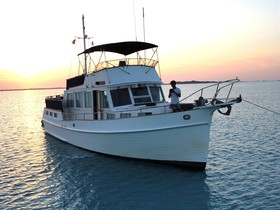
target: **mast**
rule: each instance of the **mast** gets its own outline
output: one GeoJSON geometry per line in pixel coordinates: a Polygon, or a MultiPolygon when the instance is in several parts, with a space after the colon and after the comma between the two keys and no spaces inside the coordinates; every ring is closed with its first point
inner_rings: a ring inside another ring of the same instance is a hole
{"type": "MultiPolygon", "coordinates": [[[[84,15],[82,15],[82,19],[83,31],[83,38],[84,46],[84,50],[86,50],[86,41],[87,35],[85,33],[85,28],[84,19],[84,15]]],[[[87,73],[87,57],[85,53],[84,55],[84,75],[88,74],[87,73]]]]}

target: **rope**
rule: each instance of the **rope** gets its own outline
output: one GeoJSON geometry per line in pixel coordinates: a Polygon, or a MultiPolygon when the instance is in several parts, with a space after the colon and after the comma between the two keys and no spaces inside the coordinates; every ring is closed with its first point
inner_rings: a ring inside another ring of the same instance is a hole
{"type": "Polygon", "coordinates": [[[271,112],[276,114],[280,115],[280,113],[269,109],[254,103],[244,99],[241,99],[244,101],[248,103],[263,109],[271,112]]]}

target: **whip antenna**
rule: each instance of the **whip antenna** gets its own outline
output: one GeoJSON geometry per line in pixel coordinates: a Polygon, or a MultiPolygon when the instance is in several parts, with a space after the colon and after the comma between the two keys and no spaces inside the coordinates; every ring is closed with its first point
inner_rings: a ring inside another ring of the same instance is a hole
{"type": "Polygon", "coordinates": [[[135,34],[135,39],[137,42],[137,31],[136,20],[135,9],[135,5],[134,0],[133,1],[133,6],[134,20],[135,34]]]}
{"type": "Polygon", "coordinates": [[[142,8],[143,16],[143,29],[144,43],[145,41],[145,20],[144,11],[144,7],[142,8]]]}

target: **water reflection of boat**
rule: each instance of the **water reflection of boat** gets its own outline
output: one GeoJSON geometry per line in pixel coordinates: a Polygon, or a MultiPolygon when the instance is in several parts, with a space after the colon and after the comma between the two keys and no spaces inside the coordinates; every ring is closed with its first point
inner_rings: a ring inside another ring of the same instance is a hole
{"type": "Polygon", "coordinates": [[[229,115],[233,104],[240,102],[241,98],[230,99],[229,96],[233,85],[240,80],[236,79],[213,84],[201,89],[190,95],[180,102],[181,110],[174,113],[170,107],[170,103],[166,101],[161,87],[162,83],[158,71],[157,45],[145,42],[129,41],[94,46],[83,51],[79,56],[84,56],[85,60],[83,74],[67,80],[67,86],[63,96],[46,97],[46,106],[43,113],[43,123],[46,132],[61,140],[82,148],[95,152],[122,157],[156,161],[189,166],[199,169],[204,169],[206,165],[208,152],[210,126],[214,111],[225,107],[229,110],[225,114],[229,115]],[[182,103],[195,94],[199,94],[200,98],[193,104],[182,103]],[[211,87],[215,87],[212,97],[205,100],[202,95],[211,87]],[[229,87],[227,96],[223,100],[218,97],[221,91],[229,87]],[[118,59],[110,59],[109,54],[119,55],[118,59]]]}
{"type": "MultiPolygon", "coordinates": [[[[135,161],[134,159],[125,160],[121,158],[117,159],[110,156],[86,152],[70,145],[66,145],[47,134],[45,135],[46,145],[46,153],[47,169],[43,175],[44,177],[40,183],[41,189],[57,199],[48,199],[44,202],[39,203],[45,206],[55,206],[62,209],[66,206],[71,209],[83,208],[84,206],[101,209],[149,209],[153,206],[159,209],[174,209],[174,205],[180,208],[201,209],[209,209],[211,194],[212,193],[206,181],[207,177],[205,171],[199,172],[186,171],[171,167],[162,167],[161,165],[148,162],[135,161]]],[[[37,205],[38,209],[41,206],[37,205]]]]}

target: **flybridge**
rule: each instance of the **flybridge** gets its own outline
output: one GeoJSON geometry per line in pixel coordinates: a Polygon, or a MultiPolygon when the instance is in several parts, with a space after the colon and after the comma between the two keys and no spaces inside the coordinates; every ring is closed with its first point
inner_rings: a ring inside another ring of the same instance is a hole
{"type": "MultiPolygon", "coordinates": [[[[94,46],[85,50],[77,56],[83,55],[86,59],[84,60],[89,62],[84,64],[84,68],[88,68],[83,73],[85,74],[111,68],[117,68],[122,71],[127,72],[122,67],[129,66],[146,66],[150,67],[155,68],[158,63],[157,45],[145,42],[133,41],[122,42],[112,43],[94,46]],[[115,53],[118,57],[113,58],[107,55],[107,53],[115,53]],[[94,54],[92,55],[90,54],[98,51],[98,55],[94,54]],[[134,58],[132,54],[136,54],[134,58]]],[[[84,62],[80,62],[81,66],[84,62]]],[[[159,72],[160,70],[158,65],[159,72]]]]}

